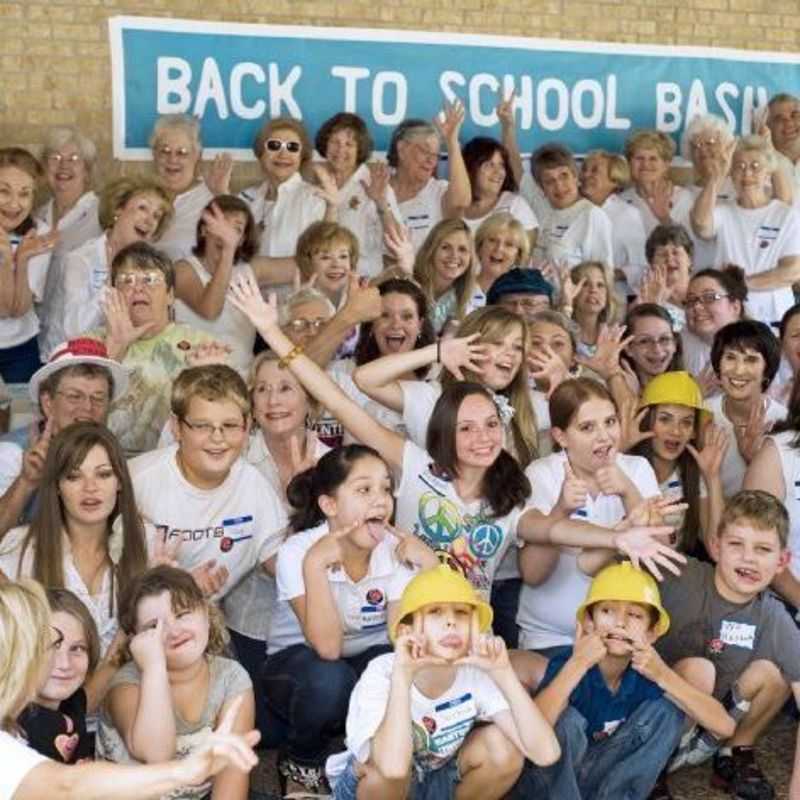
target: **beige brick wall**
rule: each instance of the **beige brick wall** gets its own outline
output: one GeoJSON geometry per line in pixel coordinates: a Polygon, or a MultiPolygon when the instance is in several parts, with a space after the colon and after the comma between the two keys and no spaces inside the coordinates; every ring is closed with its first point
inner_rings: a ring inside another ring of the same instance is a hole
{"type": "Polygon", "coordinates": [[[66,123],[78,125],[99,144],[103,163],[110,159],[111,105],[107,18],[118,13],[260,23],[366,27],[471,32],[634,43],[683,44],[791,51],[800,51],[800,0],[606,0],[600,3],[574,0],[302,0],[41,0],[0,0],[0,143],[36,144],[49,124],[66,123]]]}

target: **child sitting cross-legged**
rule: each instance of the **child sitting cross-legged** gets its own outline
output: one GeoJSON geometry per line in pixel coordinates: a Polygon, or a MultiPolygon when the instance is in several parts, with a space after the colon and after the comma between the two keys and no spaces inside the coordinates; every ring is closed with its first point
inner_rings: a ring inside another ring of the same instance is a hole
{"type": "Polygon", "coordinates": [[[417,800],[480,798],[486,800],[504,797],[519,777],[524,757],[540,765],[552,764],[560,753],[554,734],[513,672],[503,640],[488,633],[493,612],[462,575],[442,564],[411,579],[402,596],[398,617],[391,630],[395,650],[371,661],[352,693],[347,720],[347,752],[330,757],[327,767],[336,800],[392,800],[412,796],[417,800]],[[479,720],[492,723],[475,727],[479,720]]]}
{"type": "Polygon", "coordinates": [[[575,646],[550,659],[536,702],[547,720],[554,725],[562,751],[561,761],[551,767],[528,767],[519,787],[530,797],[554,797],[560,800],[587,800],[591,798],[647,798],[680,738],[686,715],[720,736],[730,735],[734,723],[717,700],[691,685],[663,662],[651,645],[670,628],[670,618],[661,604],[657,583],[648,574],[625,562],[605,567],[593,580],[584,603],[578,608],[575,646]]]}

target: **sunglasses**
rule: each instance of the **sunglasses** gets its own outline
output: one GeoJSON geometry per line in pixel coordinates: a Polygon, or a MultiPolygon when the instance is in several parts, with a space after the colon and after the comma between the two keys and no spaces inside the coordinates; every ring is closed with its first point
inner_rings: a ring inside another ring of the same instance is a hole
{"type": "Polygon", "coordinates": [[[302,146],[300,142],[292,141],[286,141],[275,139],[269,139],[266,143],[267,150],[274,152],[278,152],[284,149],[290,153],[299,153],[302,146]]]}

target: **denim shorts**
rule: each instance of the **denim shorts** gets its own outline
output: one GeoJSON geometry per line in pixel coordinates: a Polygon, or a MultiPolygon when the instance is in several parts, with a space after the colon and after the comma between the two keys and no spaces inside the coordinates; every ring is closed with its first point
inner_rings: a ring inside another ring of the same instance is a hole
{"type": "MultiPolygon", "coordinates": [[[[408,796],[409,800],[451,800],[455,793],[455,788],[460,781],[457,757],[456,755],[440,768],[422,773],[422,780],[412,768],[413,777],[408,796]]],[[[333,792],[333,800],[356,800],[358,781],[354,769],[355,757],[351,755],[343,772],[336,783],[333,792]]]]}

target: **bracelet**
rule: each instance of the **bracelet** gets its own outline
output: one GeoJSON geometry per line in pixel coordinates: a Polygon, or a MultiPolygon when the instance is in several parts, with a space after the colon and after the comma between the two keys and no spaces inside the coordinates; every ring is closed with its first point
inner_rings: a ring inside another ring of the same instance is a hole
{"type": "Polygon", "coordinates": [[[279,369],[285,369],[293,359],[304,352],[304,347],[301,345],[296,345],[284,356],[278,360],[278,365],[279,369]]]}
{"type": "Polygon", "coordinates": [[[436,363],[441,363],[441,340],[437,338],[436,343],[436,363]]]}

